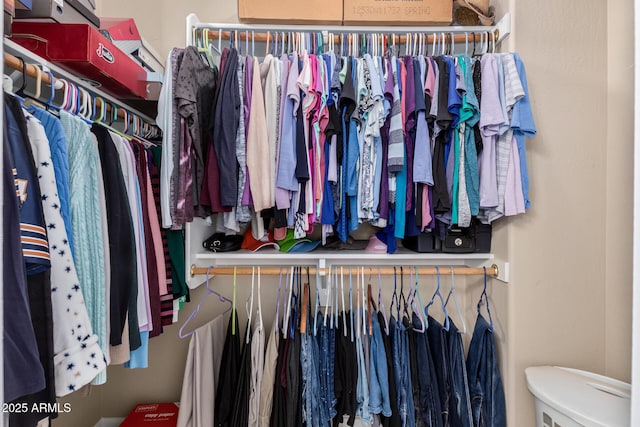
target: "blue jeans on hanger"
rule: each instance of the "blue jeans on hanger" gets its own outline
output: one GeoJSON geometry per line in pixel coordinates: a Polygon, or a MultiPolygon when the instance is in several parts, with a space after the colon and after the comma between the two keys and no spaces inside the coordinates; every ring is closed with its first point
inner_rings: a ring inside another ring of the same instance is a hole
{"type": "Polygon", "coordinates": [[[409,355],[409,348],[407,332],[402,323],[391,316],[390,323],[390,329],[392,337],[392,342],[394,374],[397,390],[398,410],[403,427],[413,427],[415,424],[415,411],[413,399],[409,355]]]}
{"type": "Polygon", "coordinates": [[[470,400],[469,389],[464,351],[462,339],[458,329],[450,318],[450,327],[448,333],[449,355],[449,363],[451,383],[451,389],[452,409],[455,409],[456,415],[460,421],[460,425],[464,427],[471,427],[473,423],[470,400]]]}
{"type": "Polygon", "coordinates": [[[467,365],[473,421],[473,426],[492,427],[506,427],[506,408],[504,392],[498,365],[497,352],[492,328],[482,315],[478,314],[467,358],[467,365]]]}
{"type": "Polygon", "coordinates": [[[307,425],[320,425],[320,416],[321,412],[320,407],[320,399],[317,398],[320,394],[319,378],[317,364],[318,353],[314,335],[309,320],[307,326],[307,333],[300,334],[301,346],[300,360],[302,371],[302,415],[307,425]]]}
{"type": "Polygon", "coordinates": [[[428,325],[427,334],[432,357],[434,364],[440,400],[442,425],[447,426],[452,425],[453,420],[451,418],[450,409],[450,391],[451,389],[449,371],[447,338],[444,328],[440,323],[430,316],[428,316],[428,325]]]}
{"type": "Polygon", "coordinates": [[[321,314],[318,314],[318,332],[316,337],[318,342],[319,386],[320,414],[322,425],[327,425],[337,412],[335,408],[336,402],[333,385],[335,346],[335,330],[331,329],[329,324],[324,325],[324,320],[321,314]]]}
{"type": "Polygon", "coordinates": [[[381,414],[386,417],[391,417],[391,412],[389,390],[389,380],[386,355],[382,336],[382,332],[378,316],[374,314],[372,317],[373,332],[370,338],[370,369],[369,388],[370,398],[369,402],[370,410],[373,414],[381,414]]]}
{"type": "MultiPolygon", "coordinates": [[[[418,375],[420,391],[420,400],[417,404],[419,409],[418,413],[420,414],[424,423],[428,427],[442,427],[442,411],[435,368],[429,347],[429,342],[425,331],[424,333],[416,332],[417,338],[417,359],[419,367],[418,375]]],[[[422,327],[421,323],[416,314],[414,312],[412,321],[413,327],[417,329],[422,327]]]]}
{"type": "MultiPolygon", "coordinates": [[[[356,390],[357,402],[357,407],[356,416],[360,417],[363,423],[369,425],[373,423],[373,417],[369,409],[369,384],[366,369],[366,363],[362,339],[362,335],[356,337],[356,343],[358,366],[358,378],[356,390]]],[[[367,339],[366,335],[364,339],[367,339]]]]}

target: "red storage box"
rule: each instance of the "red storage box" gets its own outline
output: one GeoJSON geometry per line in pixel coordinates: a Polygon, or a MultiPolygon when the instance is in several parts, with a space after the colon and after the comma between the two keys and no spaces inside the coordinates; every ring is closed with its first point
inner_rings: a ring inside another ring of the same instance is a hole
{"type": "Polygon", "coordinates": [[[147,95],[146,71],[133,59],[124,53],[96,29],[88,24],[74,24],[19,22],[14,22],[12,28],[12,40],[42,57],[82,77],[98,83],[100,87],[114,96],[122,98],[139,98],[146,99],[147,95]]]}
{"type": "Polygon", "coordinates": [[[135,407],[120,425],[120,427],[176,427],[177,423],[179,407],[173,403],[157,403],[155,404],[140,404],[135,407]]]}

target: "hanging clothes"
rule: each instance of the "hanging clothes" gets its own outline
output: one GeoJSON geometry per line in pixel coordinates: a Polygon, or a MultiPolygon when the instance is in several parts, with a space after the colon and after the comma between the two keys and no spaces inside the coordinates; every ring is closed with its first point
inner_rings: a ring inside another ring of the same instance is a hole
{"type": "Polygon", "coordinates": [[[217,384],[215,396],[215,427],[224,427],[231,426],[234,410],[234,399],[236,391],[241,367],[240,362],[240,340],[237,323],[237,313],[233,309],[229,320],[220,365],[220,382],[217,384]]]}
{"type": "Polygon", "coordinates": [[[108,208],[107,216],[109,224],[110,255],[112,266],[110,290],[110,345],[115,346],[122,344],[123,331],[126,323],[128,324],[128,339],[130,350],[136,350],[141,345],[137,314],[138,279],[133,221],[131,215],[125,182],[121,168],[118,153],[109,131],[98,125],[93,125],[92,132],[97,136],[108,208]]]}
{"type": "Polygon", "coordinates": [[[224,315],[220,315],[211,321],[194,331],[190,339],[180,401],[180,408],[177,425],[181,427],[202,427],[214,425],[214,406],[210,403],[216,401],[216,388],[219,383],[222,354],[225,340],[224,315]]]}
{"type": "MultiPolygon", "coordinates": [[[[23,129],[18,123],[21,113],[14,115],[5,95],[3,146],[3,271],[3,294],[4,382],[4,400],[9,402],[21,397],[39,392],[46,387],[46,376],[39,355],[39,347],[32,323],[26,273],[28,263],[31,258],[26,250],[30,250],[29,246],[23,246],[31,239],[42,239],[41,243],[32,247],[39,249],[43,257],[37,264],[46,267],[49,256],[49,250],[41,207],[38,201],[38,180],[29,180],[32,162],[26,155],[23,129]],[[38,237],[30,235],[30,230],[39,231],[38,237]],[[29,187],[23,185],[29,182],[33,184],[29,187]],[[25,204],[30,198],[33,203],[25,204]],[[23,251],[15,250],[22,247],[23,251]]],[[[53,351],[44,357],[53,357],[53,351]]],[[[47,346],[46,339],[41,346],[47,346]]]]}
{"type": "Polygon", "coordinates": [[[506,406],[504,392],[498,364],[493,328],[480,313],[478,313],[467,357],[467,367],[472,413],[474,425],[486,425],[499,427],[506,426],[506,406]]]}
{"type": "Polygon", "coordinates": [[[249,402],[251,373],[251,325],[248,320],[244,335],[248,338],[242,348],[239,363],[239,373],[237,379],[236,389],[234,395],[231,423],[231,427],[245,427],[249,425],[249,402]]]}

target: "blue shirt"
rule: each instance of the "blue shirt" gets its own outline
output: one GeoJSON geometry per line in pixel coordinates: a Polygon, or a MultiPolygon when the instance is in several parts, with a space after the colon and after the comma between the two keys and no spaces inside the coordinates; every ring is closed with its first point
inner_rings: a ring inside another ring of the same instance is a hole
{"type": "MultiPolygon", "coordinates": [[[[50,269],[50,258],[46,227],[55,227],[55,224],[46,224],[43,216],[42,203],[38,178],[35,173],[33,157],[30,150],[27,146],[26,124],[18,123],[18,119],[24,123],[24,117],[16,117],[9,105],[5,104],[6,131],[13,158],[17,187],[16,191],[19,197],[19,210],[21,239],[23,255],[26,266],[27,275],[37,274],[50,269]]],[[[16,99],[10,101],[17,103],[16,99]]]]}
{"type": "Polygon", "coordinates": [[[529,180],[526,157],[526,142],[525,137],[533,137],[537,132],[531,109],[525,67],[518,54],[514,52],[513,56],[525,95],[519,100],[515,104],[512,112],[511,127],[514,131],[515,136],[520,159],[521,180],[526,209],[530,208],[529,191],[529,180]]]}
{"type": "Polygon", "coordinates": [[[55,174],[57,191],[60,201],[60,209],[69,241],[69,246],[72,253],[74,253],[73,236],[71,225],[70,203],[69,192],[69,168],[66,137],[63,130],[60,122],[55,116],[44,110],[31,105],[28,109],[41,123],[44,128],[50,146],[53,165],[55,174]]]}

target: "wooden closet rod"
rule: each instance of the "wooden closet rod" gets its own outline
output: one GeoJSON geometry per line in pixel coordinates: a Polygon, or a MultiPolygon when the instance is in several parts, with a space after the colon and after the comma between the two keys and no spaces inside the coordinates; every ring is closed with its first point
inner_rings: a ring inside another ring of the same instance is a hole
{"type": "MultiPolygon", "coordinates": [[[[364,267],[365,274],[377,275],[379,270],[381,275],[388,276],[394,276],[394,267],[381,267],[378,271],[378,267],[370,266],[336,266],[332,269],[326,268],[318,268],[310,266],[308,274],[315,275],[316,271],[321,275],[326,275],[333,271],[340,271],[341,267],[346,274],[350,268],[354,273],[364,267]]],[[[208,268],[192,265],[190,270],[191,276],[198,275],[233,275],[234,273],[234,267],[212,267],[208,268]]],[[[452,269],[455,275],[469,276],[474,275],[484,275],[484,269],[473,267],[439,267],[441,275],[451,274],[452,269]]],[[[261,274],[273,276],[281,273],[285,274],[291,266],[275,267],[270,266],[266,267],[261,266],[261,274]]],[[[241,266],[243,267],[235,267],[235,273],[238,275],[250,275],[258,272],[254,267],[241,266]]],[[[435,267],[417,267],[417,271],[419,275],[436,275],[437,271],[435,267]]],[[[497,277],[499,272],[497,264],[493,264],[491,267],[487,267],[486,272],[489,277],[497,277]]],[[[405,265],[403,269],[405,275],[410,274],[410,267],[405,265]]],[[[401,270],[398,265],[395,269],[395,274],[400,274],[401,270]]],[[[306,275],[307,270],[306,266],[301,266],[306,275]]]]}
{"type": "MultiPolygon", "coordinates": [[[[265,30],[252,31],[248,30],[237,30],[237,35],[234,35],[234,39],[241,41],[245,40],[259,42],[273,42],[276,34],[278,34],[279,42],[281,42],[280,38],[281,32],[277,31],[271,32],[271,35],[265,33],[265,30]]],[[[498,38],[497,30],[494,32],[488,31],[484,33],[472,33],[462,34],[458,33],[452,36],[455,43],[476,42],[485,41],[490,38],[486,34],[493,34],[496,41],[498,38]]],[[[220,32],[213,29],[201,29],[201,31],[207,31],[209,39],[218,39],[221,33],[223,40],[231,40],[231,31],[224,31],[220,32]]],[[[395,37],[395,44],[402,44],[406,43],[407,36],[398,34],[385,34],[388,38],[388,43],[393,45],[395,37]]],[[[451,33],[440,33],[436,33],[436,42],[441,39],[443,34],[447,43],[451,43],[451,33]]],[[[434,33],[414,33],[417,34],[426,34],[427,43],[434,43],[434,33]]],[[[334,34],[334,44],[340,44],[340,34],[334,34]]],[[[285,38],[289,38],[289,32],[284,32],[285,38]]],[[[344,32],[344,37],[347,38],[351,33],[344,32]]],[[[313,34],[316,32],[310,32],[313,34]]]]}
{"type": "MultiPolygon", "coordinates": [[[[21,72],[23,71],[23,64],[21,59],[9,53],[5,52],[4,55],[4,60],[5,66],[21,72]]],[[[60,89],[64,84],[54,77],[52,82],[52,80],[48,73],[40,71],[42,83],[49,85],[49,86],[54,85],[55,89],[60,89]]],[[[34,78],[38,78],[38,69],[34,64],[26,63],[25,71],[28,76],[34,78]]],[[[147,122],[149,125],[156,126],[155,121],[151,121],[142,114],[128,108],[126,108],[127,111],[131,111],[130,115],[132,114],[147,122]]],[[[127,116],[125,113],[125,108],[118,105],[117,117],[124,120],[127,116]]],[[[102,99],[106,104],[107,113],[112,113],[112,108],[108,100],[106,100],[100,95],[95,95],[102,99]]],[[[91,89],[84,87],[88,91],[92,91],[91,89]]],[[[76,82],[71,83],[79,86],[76,82]]]]}

